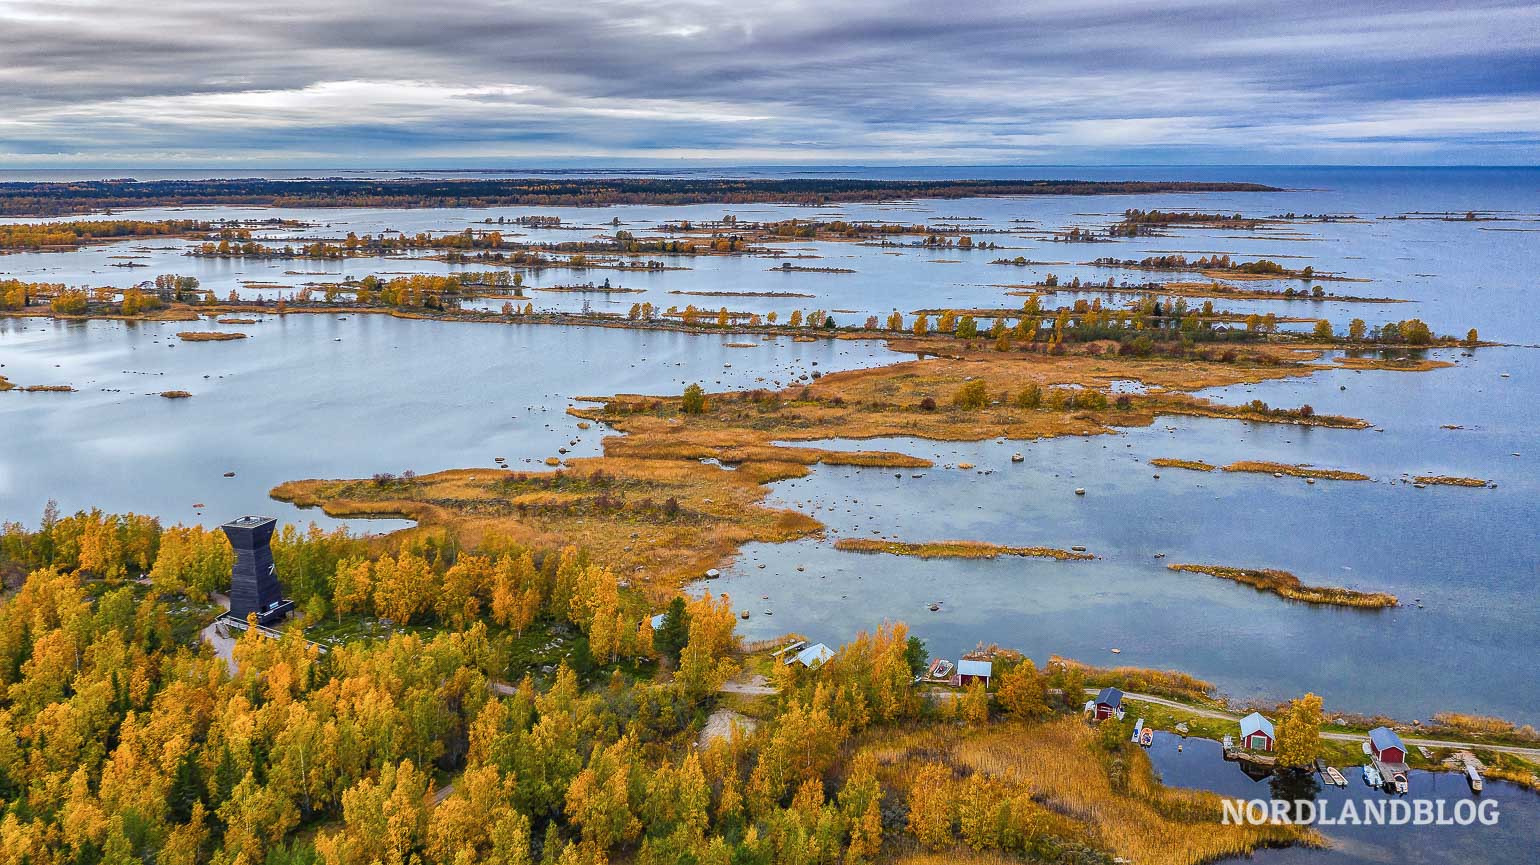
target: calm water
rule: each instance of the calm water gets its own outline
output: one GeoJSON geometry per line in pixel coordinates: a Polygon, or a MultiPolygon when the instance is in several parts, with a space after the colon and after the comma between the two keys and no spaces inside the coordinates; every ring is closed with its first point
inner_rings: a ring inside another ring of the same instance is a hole
{"type": "MultiPolygon", "coordinates": [[[[1458,366],[1426,374],[1338,371],[1208,394],[1366,417],[1375,431],[1342,431],[1178,418],[1111,436],[1038,442],[941,443],[900,439],[825,446],[890,448],[937,460],[925,473],[830,467],[776,486],[772,502],[809,511],[831,528],[826,539],[750,548],[717,584],[755,614],[743,627],[751,637],[796,630],[836,643],[884,618],[907,619],[938,655],[953,655],[982,641],[1110,663],[1185,668],[1241,698],[1275,699],[1314,689],[1336,709],[1423,717],[1445,708],[1540,721],[1531,650],[1540,640],[1538,493],[1540,353],[1526,347],[1438,353],[1458,366]],[[1390,591],[1424,606],[1374,612],[1310,608],[1209,577],[1166,570],[1178,560],[1290,569],[1308,582],[1390,591]],[[834,539],[872,533],[907,540],[958,538],[1091,549],[1096,562],[916,560],[836,552],[834,539]],[[1151,469],[1150,457],[1265,459],[1365,471],[1374,482],[1355,484],[1151,469]],[[1496,481],[1496,489],[1416,488],[1397,482],[1406,473],[1471,475],[1496,481]]],[[[593,329],[436,323],[369,316],[291,316],[240,327],[252,340],[184,345],[173,338],[186,324],[0,322],[0,372],[21,385],[70,383],[79,393],[0,395],[0,516],[34,522],[45,500],[208,521],[251,510],[310,518],[264,498],[274,484],[294,478],[455,467],[597,452],[598,431],[581,432],[562,412],[576,395],[677,391],[691,380],[721,389],[787,382],[801,373],[883,362],[896,356],[874,343],[764,343],[751,350],[724,347],[734,339],[593,329]],[[181,402],[146,395],[172,388],[197,394],[181,402]]],[[[595,308],[622,311],[634,302],[754,311],[831,310],[841,322],[934,306],[1019,307],[1001,284],[1146,275],[1075,265],[1103,255],[1132,259],[1163,252],[1265,257],[1373,280],[1325,285],[1343,293],[1403,297],[1414,303],[1219,302],[1220,308],[1379,321],[1420,316],[1436,329],[1521,344],[1540,342],[1535,272],[1540,271],[1540,170],[1096,169],[828,170],[840,176],[1055,176],[1253,180],[1289,188],[1283,193],[987,199],[812,208],[773,205],[461,210],[155,210],[123,216],[290,217],[317,223],[302,236],[463,229],[489,218],[552,213],[580,229],[526,233],[524,239],[577,239],[622,227],[642,234],[664,220],[836,218],[918,222],[954,218],[1007,249],[923,251],[834,243],[795,244],[801,265],[853,268],[851,274],[773,273],[774,258],[676,258],[683,270],[648,274],[548,271],[530,277],[530,288],[605,279],[646,293],[587,297],[595,308]],[[1111,223],[1125,207],[1355,214],[1364,222],[1298,225],[1271,232],[1196,231],[1119,243],[1052,244],[1041,231],[1111,223]],[[1380,220],[1406,211],[1499,212],[1503,222],[1380,220]],[[683,291],[794,291],[813,298],[688,297],[683,291]],[[987,264],[1014,255],[1061,264],[1015,268],[987,264]]],[[[312,281],[387,272],[446,272],[443,263],[406,260],[253,262],[189,259],[180,240],[98,246],[77,253],[0,256],[0,275],[123,287],[166,271],[195,275],[218,294],[285,295],[312,281]]],[[[585,296],[529,292],[536,307],[576,309],[585,296]]]]}
{"type": "Polygon", "coordinates": [[[21,384],[73,383],[78,393],[0,394],[0,423],[9,444],[0,460],[0,514],[34,524],[46,499],[56,498],[65,511],[86,507],[154,513],[171,520],[223,521],[229,514],[260,512],[327,523],[319,510],[302,512],[267,498],[268,489],[288,478],[369,476],[375,472],[489,466],[500,455],[516,466],[538,462],[566,447],[572,457],[599,454],[600,430],[580,430],[565,410],[575,397],[624,392],[677,392],[694,380],[716,389],[745,388],[810,372],[890,362],[896,356],[876,342],[798,343],[783,338],[748,349],[727,348],[732,337],[597,328],[485,325],[403,320],[374,315],[265,316],[258,324],[77,322],[0,319],[0,373],[21,384]],[[183,343],[174,334],[189,327],[247,332],[246,341],[183,343]],[[194,393],[190,399],[168,400],[155,395],[176,388],[194,393]]]}
{"type": "MultiPolygon", "coordinates": [[[[1496,803],[1496,825],[1448,826],[1324,826],[1319,829],[1332,843],[1329,849],[1294,848],[1258,851],[1253,860],[1266,865],[1382,865],[1386,863],[1413,863],[1431,865],[1478,862],[1517,863],[1534,862],[1535,840],[1540,837],[1540,796],[1509,783],[1488,781],[1480,798],[1473,795],[1461,774],[1419,771],[1410,772],[1407,800],[1444,800],[1445,813],[1453,814],[1457,802],[1471,799],[1496,803]]],[[[1352,799],[1354,808],[1362,814],[1365,801],[1396,798],[1365,786],[1358,767],[1340,767],[1349,783],[1345,789],[1321,783],[1318,776],[1285,781],[1277,778],[1251,779],[1236,763],[1224,762],[1219,742],[1157,733],[1148,755],[1163,781],[1170,785],[1208,790],[1236,799],[1316,799],[1325,813],[1341,815],[1344,801],[1352,799]]]]}
{"type": "Polygon", "coordinates": [[[1532,685],[1515,685],[1513,670],[1528,668],[1540,629],[1534,594],[1540,563],[1534,530],[1540,487],[1532,456],[1540,450],[1535,403],[1520,394],[1540,373],[1540,351],[1491,348],[1448,369],[1426,374],[1334,371],[1304,379],[1216,391],[1221,396],[1355,413],[1379,424],[1375,431],[1333,430],[1191,418],[1160,418],[1154,426],[1102,437],[952,443],[894,439],[819,443],[831,447],[894,449],[934,460],[937,468],[920,472],[821,466],[808,477],[777,484],[771,503],[806,510],[829,526],[828,539],[751,547],[717,585],[757,614],[741,626],[755,638],[795,629],[831,643],[872,622],[874,612],[908,621],[939,655],[956,654],[983,640],[1017,647],[1042,661],[1053,652],[1096,662],[1180,668],[1217,683],[1232,696],[1272,701],[1313,689],[1336,708],[1422,717],[1455,707],[1530,719],[1540,713],[1540,695],[1532,685]],[[1370,611],[1303,605],[1205,575],[1170,572],[1168,561],[1290,569],[1307,582],[1393,592],[1412,607],[1370,611]],[[1082,543],[1100,558],[1094,562],[929,560],[838,552],[831,543],[844,535],[920,541],[959,538],[1064,548],[1082,543]],[[1373,482],[1335,482],[1150,467],[1153,457],[1193,458],[1216,464],[1255,459],[1354,469],[1373,476],[1373,482]],[[1411,487],[1402,473],[1475,476],[1493,480],[1497,488],[1411,487]]]}

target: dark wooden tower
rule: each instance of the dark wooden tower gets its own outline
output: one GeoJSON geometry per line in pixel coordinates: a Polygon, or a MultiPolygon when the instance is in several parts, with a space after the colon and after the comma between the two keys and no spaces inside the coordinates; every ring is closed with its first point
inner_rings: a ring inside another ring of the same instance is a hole
{"type": "Polygon", "coordinates": [[[261,516],[244,516],[221,525],[235,553],[230,592],[230,615],[243,620],[251,613],[256,613],[260,624],[270,624],[283,618],[294,605],[284,598],[273,561],[269,542],[277,522],[274,518],[261,516]]]}

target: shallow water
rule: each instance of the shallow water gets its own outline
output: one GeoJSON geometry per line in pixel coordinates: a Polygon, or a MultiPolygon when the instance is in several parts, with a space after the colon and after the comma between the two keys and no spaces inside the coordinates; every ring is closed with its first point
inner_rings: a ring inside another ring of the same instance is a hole
{"type": "MultiPolygon", "coordinates": [[[[886,618],[908,620],[936,654],[953,656],[982,640],[1081,659],[1187,669],[1241,698],[1281,698],[1314,689],[1335,709],[1418,717],[1453,709],[1540,720],[1540,690],[1532,685],[1530,648],[1539,642],[1540,502],[1540,353],[1526,347],[1434,352],[1458,366],[1427,373],[1335,371],[1205,394],[1366,417],[1375,431],[1347,431],[1176,417],[1112,436],[1025,442],[939,443],[900,439],[823,445],[893,449],[936,459],[938,468],[916,473],[829,466],[775,487],[771,503],[805,510],[830,525],[829,537],[779,546],[751,545],[717,584],[755,614],[742,627],[752,637],[794,630],[835,643],[886,618]],[[1177,561],[1291,569],[1307,582],[1393,592],[1415,606],[1375,612],[1303,606],[1205,575],[1167,571],[1177,561]],[[873,532],[908,541],[956,538],[1063,547],[1084,543],[1096,562],[916,560],[835,552],[833,539],[873,532]],[[1320,481],[1150,468],[1153,457],[1310,463],[1372,474],[1373,483],[1320,481]],[[1496,489],[1411,488],[1402,473],[1467,475],[1496,481],[1496,489]]],[[[878,342],[759,342],[753,350],[724,347],[735,338],[598,329],[446,323],[343,314],[274,316],[239,328],[251,340],[183,345],[173,335],[194,325],[0,321],[0,372],[20,385],[72,383],[79,393],[0,395],[0,516],[34,523],[45,500],[207,522],[249,510],[328,522],[265,498],[283,480],[487,465],[499,454],[519,466],[557,453],[596,454],[600,431],[581,432],[562,412],[575,395],[677,392],[690,380],[714,390],[789,383],[796,376],[894,359],[878,342]],[[196,394],[180,402],[146,395],[173,388],[196,394]]],[[[951,217],[1005,250],[918,250],[835,243],[796,243],[797,265],[854,268],[851,274],[772,273],[776,258],[661,257],[687,271],[545,271],[528,277],[536,308],[615,310],[640,302],[753,311],[832,310],[841,323],[933,306],[1019,307],[1000,285],[1041,279],[1165,279],[1169,276],[1075,265],[1103,255],[1129,259],[1164,252],[1262,257],[1373,280],[1323,283],[1330,292],[1405,297],[1409,304],[1215,301],[1220,308],[1379,322],[1418,316],[1438,330],[1524,344],[1540,341],[1535,309],[1540,170],[1222,169],[932,170],[911,176],[1057,176],[1255,180],[1290,188],[1280,193],[981,199],[819,207],[735,206],[409,210],[174,209],[120,214],[126,217],[292,217],[317,223],[306,235],[461,229],[500,217],[553,213],[580,230],[529,231],[519,239],[578,239],[620,227],[642,234],[662,220],[836,218],[915,222],[951,217]],[[1191,231],[1118,243],[1056,244],[1039,231],[1109,224],[1126,208],[1354,214],[1364,221],[1290,226],[1269,232],[1191,231]],[[1506,222],[1380,220],[1410,211],[1502,211],[1506,222]],[[607,279],[645,294],[547,294],[534,288],[607,279]],[[697,298],[676,291],[797,291],[813,299],[697,298]],[[1016,255],[1057,264],[1016,268],[987,263],[1016,255]]],[[[312,281],[387,272],[448,272],[446,264],[411,259],[262,262],[186,258],[184,241],[122,242],[66,254],[0,255],[0,276],[125,287],[166,271],[195,275],[214,292],[274,297],[312,281]],[[113,268],[114,255],[143,255],[146,268],[113,268]],[[247,287],[242,280],[283,284],[282,290],[247,287]]]]}
{"type": "Polygon", "coordinates": [[[1165,784],[1207,790],[1238,799],[1316,799],[1324,813],[1341,816],[1344,802],[1351,799],[1358,814],[1365,813],[1365,802],[1395,799],[1444,801],[1445,814],[1454,815],[1458,801],[1494,802],[1484,807],[1495,810],[1496,824],[1426,826],[1344,825],[1318,827],[1332,844],[1328,849],[1293,848],[1257,851],[1252,859],[1265,865],[1381,865],[1395,862],[1434,865],[1475,862],[1532,863],[1536,838],[1540,836],[1540,796],[1512,784],[1488,780],[1480,797],[1473,795],[1462,776],[1455,773],[1411,771],[1407,796],[1397,798],[1365,786],[1358,767],[1340,767],[1349,784],[1345,789],[1322,783],[1318,776],[1286,781],[1275,778],[1254,780],[1242,772],[1238,763],[1224,762],[1219,743],[1203,739],[1185,739],[1158,731],[1148,754],[1165,784]]]}
{"type": "Polygon", "coordinates": [[[1331,371],[1307,378],[1214,392],[1236,402],[1260,397],[1278,406],[1312,402],[1321,412],[1353,411],[1379,424],[1372,432],[1175,417],[1105,436],[965,443],[894,439],[818,443],[823,447],[895,450],[931,459],[935,469],[902,471],[823,466],[804,478],[777,483],[770,504],[807,511],[829,526],[828,538],[752,547],[715,585],[756,614],[740,626],[753,638],[794,630],[835,643],[881,616],[906,620],[938,656],[954,656],[981,641],[1013,646],[1042,661],[1053,652],[1096,663],[1180,668],[1242,699],[1282,699],[1312,689],[1337,709],[1422,717],[1457,708],[1531,719],[1540,713],[1540,692],[1514,685],[1512,670],[1526,668],[1540,632],[1533,595],[1539,559],[1533,530],[1540,479],[1530,466],[1540,446],[1534,403],[1490,398],[1509,386],[1496,369],[1530,381],[1540,370],[1540,353],[1521,349],[1481,350],[1454,368],[1428,373],[1331,371]],[[1172,572],[1164,566],[1180,562],[1290,569],[1308,583],[1396,593],[1406,606],[1384,610],[1343,609],[1298,603],[1202,574],[1172,572]],[[844,535],[915,541],[968,539],[1023,546],[1088,547],[1096,562],[1064,562],[1007,557],[995,560],[928,560],[837,551],[831,544],[844,535]],[[1154,457],[1196,458],[1219,466],[1244,458],[1359,470],[1373,481],[1316,481],[1251,473],[1199,472],[1148,465],[1154,457]],[[1477,476],[1496,482],[1496,489],[1410,486],[1402,473],[1477,476]],[[1465,423],[1467,430],[1441,430],[1442,422],[1465,423]]]}
{"type": "Polygon", "coordinates": [[[564,411],[578,397],[627,392],[678,392],[691,381],[721,390],[757,386],[761,378],[788,382],[794,375],[888,362],[897,356],[871,341],[799,343],[779,338],[746,350],[726,347],[733,337],[596,328],[448,323],[370,315],[265,316],[256,324],[0,321],[0,372],[19,384],[73,383],[78,393],[7,393],[0,396],[0,420],[9,444],[0,460],[0,514],[34,525],[46,499],[55,498],[66,512],[85,507],[154,513],[168,520],[221,521],[231,514],[258,512],[330,524],[318,510],[302,512],[267,498],[267,490],[284,480],[480,466],[493,470],[496,455],[521,468],[568,449],[572,457],[598,454],[602,429],[580,430],[564,411]],[[182,343],[174,334],[190,328],[247,332],[245,341],[182,343]],[[176,389],[191,391],[192,398],[168,401],[155,394],[176,389]]]}

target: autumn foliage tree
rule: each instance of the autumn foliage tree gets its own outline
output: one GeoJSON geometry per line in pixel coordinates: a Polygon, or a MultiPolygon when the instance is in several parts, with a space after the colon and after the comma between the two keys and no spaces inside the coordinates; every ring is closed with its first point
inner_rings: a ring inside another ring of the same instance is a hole
{"type": "Polygon", "coordinates": [[[1320,728],[1324,722],[1322,698],[1314,694],[1309,693],[1289,703],[1279,719],[1276,730],[1276,758],[1279,765],[1294,768],[1309,767],[1321,753],[1320,728]]]}

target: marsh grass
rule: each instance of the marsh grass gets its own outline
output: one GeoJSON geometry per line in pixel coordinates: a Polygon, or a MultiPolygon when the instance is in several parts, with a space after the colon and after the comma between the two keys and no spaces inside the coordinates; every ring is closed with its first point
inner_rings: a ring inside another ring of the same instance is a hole
{"type": "MultiPolygon", "coordinates": [[[[950,770],[949,792],[958,805],[954,818],[960,820],[970,803],[963,801],[969,775],[980,775],[1001,786],[1003,795],[1033,804],[1036,830],[1063,848],[1099,851],[1127,861],[1157,865],[1188,865],[1248,854],[1263,847],[1322,843],[1308,828],[1282,824],[1258,826],[1222,825],[1221,797],[1210,792],[1163,787],[1156,778],[1145,753],[1122,742],[1112,743],[1078,717],[1064,717],[1038,725],[1010,722],[963,729],[923,730],[906,735],[888,735],[868,747],[890,778],[911,779],[921,765],[940,763],[950,770]]],[[[928,852],[908,849],[896,861],[925,865],[947,861],[991,863],[1002,861],[995,852],[963,849],[928,852]]]]}
{"type": "Polygon", "coordinates": [[[1275,474],[1281,474],[1304,478],[1341,480],[1348,481],[1367,481],[1372,479],[1367,475],[1355,472],[1265,461],[1238,461],[1223,467],[1223,471],[1275,474]]]}
{"type": "Polygon", "coordinates": [[[1345,588],[1304,585],[1293,573],[1275,569],[1251,569],[1199,564],[1168,564],[1168,568],[1174,571],[1201,573],[1237,582],[1293,600],[1314,604],[1367,608],[1381,608],[1397,606],[1399,598],[1388,593],[1369,593],[1345,588]]]}
{"type": "Polygon", "coordinates": [[[1396,357],[1377,356],[1371,357],[1337,356],[1334,361],[1337,365],[1353,369],[1416,372],[1423,372],[1455,366],[1451,362],[1426,358],[1396,357]]]}
{"type": "Polygon", "coordinates": [[[1152,466],[1167,468],[1179,468],[1207,472],[1214,471],[1217,467],[1202,461],[1174,458],[1156,458],[1149,461],[1152,466]]]}
{"type": "Polygon", "coordinates": [[[839,550],[866,553],[882,553],[927,559],[941,558],[993,559],[1002,556],[1049,558],[1061,560],[1094,560],[1094,555],[1054,548],[1007,546],[977,541],[940,541],[920,543],[910,543],[864,538],[842,538],[833,545],[839,550]]]}
{"type": "Polygon", "coordinates": [[[579,539],[595,560],[606,563],[614,573],[660,601],[670,598],[680,584],[700,577],[709,568],[723,566],[744,543],[789,541],[814,534],[823,527],[814,519],[798,512],[764,507],[765,481],[806,473],[805,466],[783,463],[768,471],[731,471],[690,460],[616,458],[609,456],[571,460],[561,471],[514,473],[492,469],[460,469],[418,476],[410,480],[313,480],[288,482],[272,490],[273,497],[302,506],[317,506],[336,517],[400,516],[419,523],[407,533],[449,529],[468,547],[490,536],[537,548],[558,548],[579,539]]]}
{"type": "Polygon", "coordinates": [[[178,338],[184,341],[193,342],[218,341],[227,341],[243,339],[247,338],[247,334],[238,332],[202,332],[184,331],[177,334],[178,338]]]}
{"type": "Polygon", "coordinates": [[[1215,684],[1180,671],[1125,666],[1109,668],[1095,667],[1076,660],[1054,655],[1049,660],[1048,669],[1067,667],[1077,669],[1081,674],[1087,686],[1102,687],[1110,685],[1129,691],[1139,692],[1181,701],[1205,704],[1217,704],[1214,698],[1215,684]]]}
{"type": "Polygon", "coordinates": [[[1439,476],[1424,476],[1414,476],[1414,482],[1423,484],[1468,487],[1474,488],[1487,486],[1490,482],[1483,479],[1468,477],[1437,475],[1439,476]]]}

